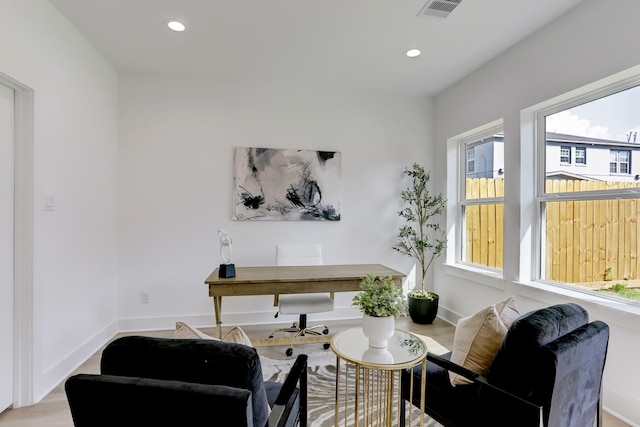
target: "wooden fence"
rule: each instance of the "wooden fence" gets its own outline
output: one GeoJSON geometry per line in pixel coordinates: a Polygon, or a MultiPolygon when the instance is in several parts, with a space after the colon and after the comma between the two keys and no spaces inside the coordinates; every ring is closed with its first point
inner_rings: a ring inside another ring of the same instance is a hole
{"type": "MultiPolygon", "coordinates": [[[[504,204],[484,204],[482,205],[469,205],[466,209],[466,228],[465,261],[502,270],[503,260],[503,238],[504,204]]],[[[474,199],[504,196],[504,179],[473,178],[466,180],[466,193],[468,199],[474,199]]]]}
{"type": "MultiPolygon", "coordinates": [[[[548,202],[546,206],[545,278],[558,282],[573,283],[584,283],[608,280],[631,280],[640,278],[640,229],[637,222],[640,217],[640,201],[636,199],[611,199],[602,200],[548,202]]],[[[466,212],[466,261],[481,265],[502,269],[503,227],[504,213],[502,204],[468,206],[466,212]]],[[[547,192],[561,192],[588,191],[621,188],[640,188],[640,183],[624,183],[572,180],[546,180],[547,192]]],[[[502,197],[504,179],[467,179],[467,196],[471,198],[502,197]]]]}

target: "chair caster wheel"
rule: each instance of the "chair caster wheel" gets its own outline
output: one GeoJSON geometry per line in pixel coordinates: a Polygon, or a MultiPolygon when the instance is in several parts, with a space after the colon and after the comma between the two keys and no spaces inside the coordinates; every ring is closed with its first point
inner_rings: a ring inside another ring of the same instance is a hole
{"type": "Polygon", "coordinates": [[[330,348],[330,344],[328,343],[324,343],[323,346],[324,349],[326,350],[330,348]]]}
{"type": "Polygon", "coordinates": [[[329,329],[325,329],[321,332],[325,335],[327,335],[329,333],[329,329]]]}
{"type": "Polygon", "coordinates": [[[288,356],[292,356],[293,352],[293,349],[292,348],[288,348],[285,353],[287,357],[288,356]]]}

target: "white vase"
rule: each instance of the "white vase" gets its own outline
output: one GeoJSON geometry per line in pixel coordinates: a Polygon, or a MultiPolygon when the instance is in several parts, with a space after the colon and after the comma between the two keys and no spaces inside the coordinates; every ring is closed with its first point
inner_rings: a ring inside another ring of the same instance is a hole
{"type": "Polygon", "coordinates": [[[392,353],[385,348],[377,348],[371,347],[365,350],[361,358],[365,362],[379,364],[388,365],[394,363],[394,358],[392,353]]]}
{"type": "Polygon", "coordinates": [[[386,348],[388,339],[393,336],[395,329],[395,316],[380,317],[376,317],[365,315],[363,317],[363,323],[362,327],[364,335],[368,338],[370,347],[377,348],[386,348]]]}

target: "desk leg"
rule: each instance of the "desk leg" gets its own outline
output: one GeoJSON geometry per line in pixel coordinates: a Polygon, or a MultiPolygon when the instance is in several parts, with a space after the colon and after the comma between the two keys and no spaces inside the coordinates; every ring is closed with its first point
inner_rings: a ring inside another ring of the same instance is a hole
{"type": "Polygon", "coordinates": [[[215,296],[213,297],[214,301],[214,310],[215,314],[216,324],[218,331],[219,338],[222,339],[221,314],[222,296],[215,296]]]}

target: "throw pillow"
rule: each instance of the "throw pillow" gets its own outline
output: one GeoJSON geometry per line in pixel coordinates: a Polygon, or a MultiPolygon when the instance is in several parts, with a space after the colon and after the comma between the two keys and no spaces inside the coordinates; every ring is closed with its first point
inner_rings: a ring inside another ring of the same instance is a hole
{"type": "Polygon", "coordinates": [[[230,342],[242,344],[246,345],[250,347],[254,347],[253,346],[249,338],[246,334],[241,328],[236,326],[231,329],[223,338],[222,340],[226,342],[230,342]]]}
{"type": "Polygon", "coordinates": [[[511,326],[511,325],[520,315],[519,311],[516,304],[515,298],[512,296],[506,299],[499,302],[495,304],[496,310],[500,318],[508,330],[511,326]]]}
{"type": "MultiPolygon", "coordinates": [[[[483,376],[506,334],[507,330],[494,305],[492,305],[468,317],[463,318],[458,321],[454,335],[454,343],[451,358],[452,362],[483,376]]],[[[471,383],[467,379],[449,371],[450,380],[453,385],[471,383]]]]}
{"type": "MultiPolygon", "coordinates": [[[[206,334],[191,326],[184,322],[176,322],[176,328],[174,332],[174,338],[190,338],[214,340],[220,340],[216,338],[206,334]]],[[[252,347],[253,346],[249,338],[241,328],[236,326],[231,329],[222,339],[221,341],[243,344],[252,347]]]]}
{"type": "Polygon", "coordinates": [[[217,338],[210,336],[187,324],[179,321],[180,322],[176,322],[176,327],[174,333],[174,338],[192,338],[199,339],[218,340],[217,338]]]}
{"type": "MultiPolygon", "coordinates": [[[[174,338],[187,339],[202,339],[220,341],[236,343],[246,345],[252,348],[253,346],[249,338],[243,330],[239,327],[234,327],[220,340],[202,332],[184,322],[178,321],[174,332],[174,338]]],[[[267,404],[267,413],[269,417],[271,413],[271,408],[267,404]]],[[[266,398],[264,402],[267,402],[266,398]]]]}

